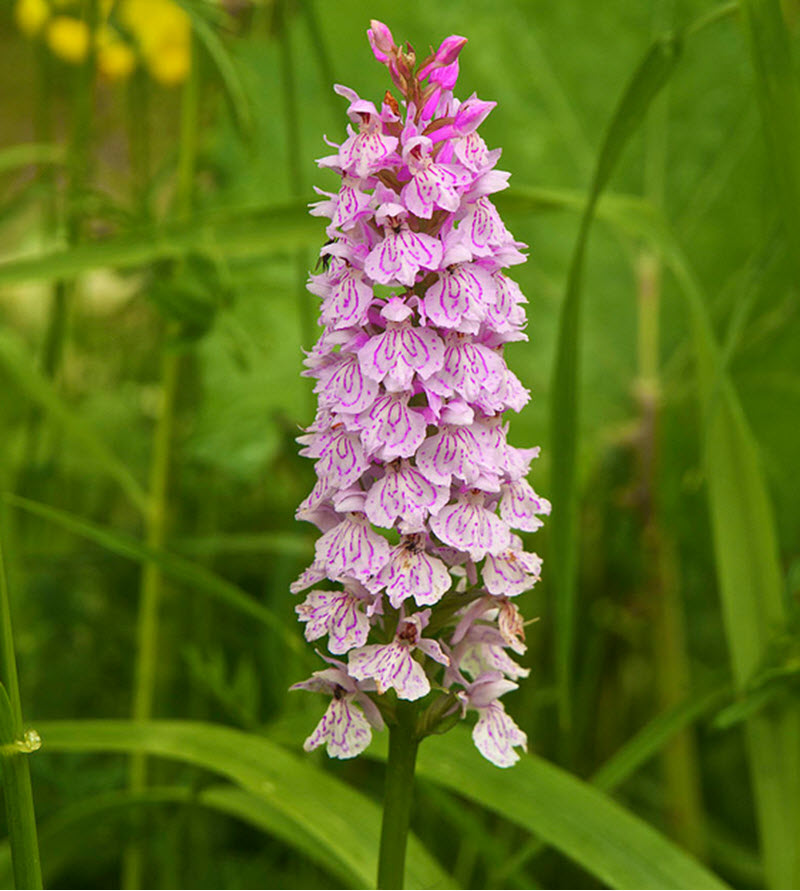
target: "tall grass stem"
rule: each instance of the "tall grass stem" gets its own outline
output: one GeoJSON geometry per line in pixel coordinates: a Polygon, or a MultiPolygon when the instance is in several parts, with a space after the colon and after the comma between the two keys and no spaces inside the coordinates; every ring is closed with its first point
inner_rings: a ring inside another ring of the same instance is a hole
{"type": "MultiPolygon", "coordinates": [[[[173,330],[169,325],[166,334],[167,342],[162,355],[161,384],[161,400],[154,434],[149,483],[150,506],[146,524],[146,542],[149,547],[163,549],[167,534],[169,471],[181,362],[181,350],[169,343],[173,330]]],[[[159,615],[164,579],[161,568],[152,560],[145,565],[141,577],[132,717],[136,721],[146,721],[152,716],[159,660],[159,615]]],[[[199,107],[199,73],[196,55],[196,46],[193,41],[190,71],[183,88],[180,123],[180,149],[177,174],[176,207],[178,216],[185,218],[191,214],[193,186],[196,165],[199,107]]],[[[126,851],[123,867],[123,886],[129,889],[142,887],[144,862],[142,845],[134,843],[126,851]]],[[[131,757],[129,783],[132,794],[141,794],[147,785],[147,760],[142,752],[131,757]]]]}
{"type": "Polygon", "coordinates": [[[2,762],[5,805],[16,888],[35,889],[42,888],[38,841],[28,758],[28,753],[38,748],[38,735],[31,733],[25,738],[11,615],[10,599],[2,546],[2,535],[0,535],[0,670],[2,674],[2,693],[6,714],[3,721],[2,762]]]}
{"type": "MultiPolygon", "coordinates": [[[[690,686],[690,666],[679,578],[678,555],[664,519],[660,495],[662,407],[661,352],[660,322],[663,275],[663,258],[658,250],[648,247],[641,249],[637,265],[637,344],[638,378],[636,389],[640,407],[640,434],[637,441],[639,478],[637,483],[638,503],[642,526],[642,546],[645,564],[644,597],[652,609],[653,646],[659,712],[666,712],[687,697],[690,686]]],[[[704,825],[695,740],[692,729],[688,726],[667,743],[661,754],[665,793],[665,812],[673,834],[686,849],[699,856],[704,853],[704,825]]],[[[668,170],[670,87],[668,82],[648,111],[644,129],[644,197],[659,210],[663,210],[668,170]]],[[[653,0],[652,37],[668,31],[674,24],[675,0],[653,0]]]]}
{"type": "MultiPolygon", "coordinates": [[[[304,183],[301,148],[300,123],[298,112],[299,107],[289,19],[289,3],[285,0],[279,0],[276,6],[277,28],[280,53],[281,76],[286,144],[289,188],[292,197],[301,197],[304,192],[304,183]]],[[[301,338],[305,347],[310,347],[315,339],[315,321],[310,296],[305,287],[308,268],[308,258],[305,250],[300,248],[295,252],[294,260],[301,338]]]]}

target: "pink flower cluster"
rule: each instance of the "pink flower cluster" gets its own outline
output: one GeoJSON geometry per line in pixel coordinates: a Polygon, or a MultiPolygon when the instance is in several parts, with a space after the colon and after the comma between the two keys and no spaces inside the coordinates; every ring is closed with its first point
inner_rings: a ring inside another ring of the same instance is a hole
{"type": "Polygon", "coordinates": [[[551,508],[524,479],[538,451],[508,445],[506,411],[519,411],[530,397],[502,356],[506,342],[525,340],[524,296],[504,271],[525,258],[488,196],[506,187],[509,174],[494,170],[501,151],[488,149],[476,130],[496,103],[453,97],[463,37],[452,36],[418,66],[412,49],[400,50],[386,25],[373,21],[368,35],[376,58],[387,66],[402,100],[387,92],[380,109],[345,86],[334,89],[349,102],[348,138],[318,163],[341,176],[341,188],[312,206],[312,213],[328,219],[323,273],[311,276],[309,289],[320,298],[322,335],[307,357],[305,374],[314,378],[320,409],[300,441],[303,455],[315,459],[317,483],[296,514],[321,529],[314,562],[292,586],[294,594],[313,588],[296,610],[310,642],[327,637],[329,666],[295,687],[330,694],[331,704],[305,745],[307,750],[325,744],[331,757],[348,758],[359,754],[392,715],[395,700],[430,700],[419,719],[420,733],[432,732],[471,709],[479,715],[472,735],[481,754],[501,767],[513,765],[528,742],[499,699],[528,674],[507,652],[525,653],[524,623],[513,598],[536,584],[542,563],[512,530],[535,531],[551,508]],[[325,579],[335,587],[314,587],[325,579]]]}

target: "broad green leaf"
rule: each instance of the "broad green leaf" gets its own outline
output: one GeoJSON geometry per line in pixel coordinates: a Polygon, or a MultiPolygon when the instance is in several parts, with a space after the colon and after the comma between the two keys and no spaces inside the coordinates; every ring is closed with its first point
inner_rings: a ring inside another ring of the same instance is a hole
{"type": "MultiPolygon", "coordinates": [[[[673,737],[719,706],[730,693],[728,687],[721,687],[695,695],[656,716],[637,732],[606,761],[590,778],[591,784],[606,792],[612,792],[625,782],[642,766],[658,754],[673,737]]],[[[534,838],[519,850],[496,872],[495,880],[500,883],[507,877],[513,875],[527,863],[546,849],[547,845],[538,838],[534,838]]]]}
{"type": "MultiPolygon", "coordinates": [[[[362,871],[358,873],[315,841],[305,828],[287,817],[283,810],[263,797],[235,786],[221,784],[197,790],[182,786],[150,787],[137,795],[126,789],[100,793],[68,806],[40,825],[39,836],[45,855],[43,866],[46,879],[54,879],[75,860],[75,851],[84,851],[93,842],[93,831],[116,820],[125,828],[130,825],[128,819],[131,809],[171,806],[199,807],[241,820],[281,840],[290,847],[300,852],[346,885],[368,886],[373,878],[362,871]]],[[[5,887],[11,884],[11,857],[8,842],[0,843],[0,883],[5,887]]]]}
{"type": "Polygon", "coordinates": [[[0,366],[12,380],[29,398],[46,412],[68,437],[72,438],[94,457],[97,467],[118,483],[134,505],[142,511],[147,509],[147,496],[142,486],[123,462],[118,459],[94,429],[62,399],[48,379],[36,370],[35,363],[31,356],[27,354],[21,344],[8,331],[0,331],[0,366]]]}
{"type": "Polygon", "coordinates": [[[147,545],[132,537],[91,523],[71,513],[31,500],[7,493],[4,497],[9,504],[45,519],[120,556],[142,563],[154,562],[165,575],[188,585],[191,590],[214,597],[242,614],[256,619],[277,633],[287,646],[299,653],[306,654],[308,650],[294,632],[290,631],[279,617],[237,586],[202,566],[184,558],[147,545]]]}
{"type": "MultiPolygon", "coordinates": [[[[269,805],[274,813],[294,825],[290,832],[301,831],[330,858],[337,861],[336,872],[346,869],[357,881],[357,887],[372,887],[377,873],[377,856],[380,826],[380,811],[377,805],[327,772],[316,767],[308,757],[297,757],[264,738],[222,726],[195,722],[155,721],[136,723],[125,721],[41,722],[38,728],[43,740],[43,752],[135,752],[178,760],[220,774],[269,805]]],[[[450,879],[417,839],[412,837],[409,846],[407,881],[410,888],[452,888],[450,879]]],[[[253,808],[239,802],[239,810],[253,812],[253,808]]]]}
{"type": "Polygon", "coordinates": [[[571,721],[571,685],[575,630],[577,566],[577,503],[576,468],[578,433],[583,268],[590,227],[598,200],[630,136],[641,123],[650,104],[671,74],[679,57],[680,43],[676,38],[664,38],[655,42],[647,52],[630,81],[612,118],[599,154],[571,262],[560,319],[551,397],[551,475],[550,495],[554,508],[551,526],[553,553],[552,564],[556,626],[556,671],[559,696],[559,713],[562,727],[567,730],[571,721]]]}
{"type": "MultiPolygon", "coordinates": [[[[534,754],[525,756],[512,768],[503,771],[482,758],[475,748],[466,728],[456,728],[445,735],[428,737],[420,746],[416,776],[443,786],[535,834],[613,888],[726,888],[720,879],[650,826],[597,789],[534,754]]],[[[385,757],[385,744],[382,740],[367,751],[372,757],[385,757]]]]}
{"type": "Polygon", "coordinates": [[[27,281],[43,281],[74,278],[94,269],[105,268],[129,268],[144,265],[160,259],[175,258],[194,252],[229,258],[259,257],[311,245],[318,245],[321,237],[321,228],[318,220],[310,216],[304,203],[294,202],[290,204],[221,210],[196,215],[188,222],[170,222],[100,241],[92,242],[37,255],[8,259],[0,263],[0,287],[27,281]]]}

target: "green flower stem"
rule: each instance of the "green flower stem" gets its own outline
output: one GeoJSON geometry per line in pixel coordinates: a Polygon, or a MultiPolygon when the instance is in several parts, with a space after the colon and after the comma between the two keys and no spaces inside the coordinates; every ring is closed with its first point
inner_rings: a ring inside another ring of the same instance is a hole
{"type": "Polygon", "coordinates": [[[413,793],[415,765],[419,740],[417,734],[417,704],[399,701],[396,710],[397,723],[390,727],[382,828],[380,844],[377,887],[381,889],[403,889],[405,860],[413,793]]]}
{"type": "Polygon", "coordinates": [[[7,581],[1,543],[0,545],[0,667],[3,685],[0,689],[2,700],[2,745],[0,752],[3,776],[4,796],[15,884],[18,889],[41,889],[42,883],[37,832],[27,754],[38,748],[38,735],[32,732],[26,736],[24,732],[7,581]]]}

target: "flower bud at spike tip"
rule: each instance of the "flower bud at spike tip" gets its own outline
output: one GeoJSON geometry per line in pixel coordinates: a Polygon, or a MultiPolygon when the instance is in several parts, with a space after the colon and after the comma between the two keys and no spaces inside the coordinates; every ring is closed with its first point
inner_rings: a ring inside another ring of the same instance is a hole
{"type": "MultiPolygon", "coordinates": [[[[423,80],[431,74],[435,69],[450,66],[457,61],[459,54],[467,42],[467,38],[453,35],[444,40],[440,45],[433,57],[429,57],[428,63],[421,68],[419,72],[419,79],[423,80]]],[[[454,84],[458,73],[458,68],[456,67],[456,74],[451,85],[451,89],[454,84]]]]}
{"type": "Polygon", "coordinates": [[[444,40],[440,45],[435,55],[436,60],[442,65],[448,65],[455,61],[463,48],[467,42],[467,38],[461,36],[453,35],[444,40]]]}
{"type": "Polygon", "coordinates": [[[315,380],[318,414],[300,437],[301,453],[315,461],[316,483],[296,515],[320,528],[313,562],[290,587],[303,598],[295,608],[308,640],[328,649],[323,667],[294,688],[328,695],[328,707],[304,745],[308,751],[323,745],[333,758],[354,758],[395,713],[394,700],[419,701],[421,734],[440,733],[472,713],[477,716],[472,735],[479,752],[500,767],[513,766],[528,739],[500,702],[530,672],[513,659],[525,651],[523,618],[513,599],[536,584],[541,574],[541,558],[525,549],[515,530],[535,531],[551,507],[525,479],[539,450],[513,447],[508,441],[508,417],[526,404],[530,394],[505,363],[505,343],[527,339],[523,294],[507,270],[525,259],[525,245],[512,238],[490,197],[507,186],[508,174],[494,169],[501,151],[489,149],[476,130],[495,103],[453,96],[464,37],[450,36],[417,69],[413,47],[398,48],[387,26],[374,20],[367,35],[377,60],[386,65],[399,94],[386,91],[380,106],[339,85],[335,91],[349,103],[345,140],[317,163],[342,178],[338,193],[321,192],[310,212],[327,220],[322,270],[311,275],[308,287],[320,300],[321,336],[306,358],[304,374],[315,380]]]}
{"type": "Polygon", "coordinates": [[[379,62],[385,63],[388,59],[389,55],[396,49],[393,37],[388,27],[383,23],[373,19],[370,23],[371,26],[367,33],[371,45],[374,53],[379,62]]]}

